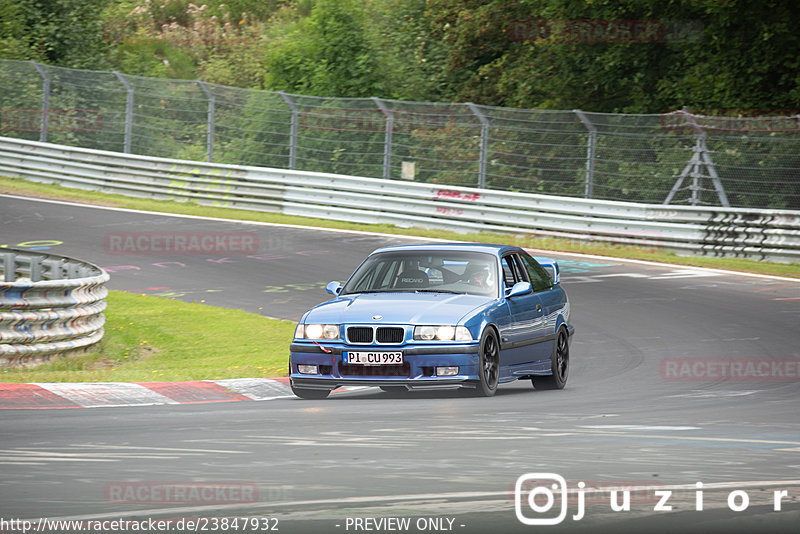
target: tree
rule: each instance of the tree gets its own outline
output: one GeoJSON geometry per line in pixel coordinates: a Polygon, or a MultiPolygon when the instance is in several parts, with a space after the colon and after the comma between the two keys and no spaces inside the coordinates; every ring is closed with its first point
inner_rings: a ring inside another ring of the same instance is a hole
{"type": "Polygon", "coordinates": [[[107,4],[108,0],[18,0],[0,4],[0,56],[11,59],[35,60],[54,65],[82,68],[101,68],[105,65],[104,58],[108,46],[103,37],[103,26],[101,18],[96,15],[107,4]]]}
{"type": "Polygon", "coordinates": [[[699,110],[744,110],[797,109],[800,105],[800,38],[791,24],[796,7],[792,0],[713,0],[662,2],[646,0],[575,2],[568,0],[493,1],[461,0],[428,0],[432,16],[427,40],[444,42],[448,49],[446,94],[450,99],[510,107],[565,109],[579,108],[592,111],[615,112],[659,113],[687,106],[699,110]],[[607,22],[636,21],[655,24],[659,31],[639,38],[621,39],[602,33],[607,22]],[[582,25],[590,29],[589,35],[582,33],[582,25]]]}
{"type": "Polygon", "coordinates": [[[296,29],[270,47],[266,59],[265,85],[268,89],[321,96],[358,97],[377,96],[383,94],[385,88],[380,66],[375,59],[365,28],[364,8],[355,0],[319,0],[312,9],[310,18],[299,20],[296,29]]]}

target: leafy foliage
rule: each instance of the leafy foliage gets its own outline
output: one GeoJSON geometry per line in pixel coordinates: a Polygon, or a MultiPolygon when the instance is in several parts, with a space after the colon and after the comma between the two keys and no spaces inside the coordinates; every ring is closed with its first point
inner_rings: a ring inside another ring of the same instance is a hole
{"type": "Polygon", "coordinates": [[[695,111],[717,113],[792,110],[800,107],[800,37],[791,23],[796,9],[794,0],[677,0],[672,2],[595,0],[584,2],[559,0],[235,0],[207,2],[184,0],[22,0],[0,3],[0,58],[31,59],[55,65],[88,68],[112,67],[129,74],[175,78],[193,78],[239,87],[281,90],[318,96],[361,97],[375,96],[418,101],[470,101],[480,104],[522,108],[571,109],[608,112],[659,113],[687,106],[695,111]],[[611,34],[587,37],[574,29],[581,24],[593,24],[593,31],[618,21],[636,21],[661,28],[655,39],[614,39],[611,34]]]}
{"type": "Polygon", "coordinates": [[[430,27],[429,38],[446,42],[449,48],[447,70],[449,98],[511,107],[571,109],[610,112],[658,113],[687,106],[695,110],[745,110],[796,109],[800,104],[800,40],[790,23],[797,6],[791,0],[747,0],[654,2],[646,0],[577,2],[538,0],[523,2],[496,0],[489,2],[454,0],[430,0],[430,10],[434,15],[430,27]],[[597,30],[603,21],[638,21],[657,24],[664,30],[655,40],[615,40],[609,35],[592,40],[574,31],[580,21],[590,21],[597,30]],[[550,33],[534,31],[544,25],[554,30],[550,33]],[[513,33],[521,28],[526,31],[521,37],[513,33]]]}
{"type": "Polygon", "coordinates": [[[0,2],[0,58],[35,60],[51,64],[82,68],[98,68],[105,65],[104,59],[108,46],[103,37],[103,28],[102,21],[96,14],[111,0],[17,0],[0,2]]]}
{"type": "Polygon", "coordinates": [[[268,49],[266,61],[266,86],[274,89],[319,96],[359,97],[383,94],[383,86],[379,64],[374,60],[372,48],[365,29],[365,13],[358,0],[318,0],[312,9],[310,17],[300,20],[295,29],[268,49]]]}

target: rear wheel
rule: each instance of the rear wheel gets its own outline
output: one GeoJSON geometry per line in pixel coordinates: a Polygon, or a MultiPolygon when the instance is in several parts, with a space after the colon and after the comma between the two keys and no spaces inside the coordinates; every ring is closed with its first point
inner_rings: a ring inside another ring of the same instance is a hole
{"type": "Polygon", "coordinates": [[[488,397],[495,395],[498,384],[500,365],[498,337],[492,328],[487,327],[482,335],[479,351],[479,379],[475,392],[477,396],[488,397]]]}
{"type": "Polygon", "coordinates": [[[323,399],[327,398],[330,394],[330,390],[309,389],[303,388],[299,388],[292,385],[291,388],[294,394],[298,397],[302,399],[314,400],[323,399]]]}
{"type": "Polygon", "coordinates": [[[532,378],[533,385],[537,389],[563,389],[566,384],[569,372],[569,338],[566,329],[562,327],[558,332],[551,357],[551,362],[553,374],[548,376],[536,376],[532,378]]]}

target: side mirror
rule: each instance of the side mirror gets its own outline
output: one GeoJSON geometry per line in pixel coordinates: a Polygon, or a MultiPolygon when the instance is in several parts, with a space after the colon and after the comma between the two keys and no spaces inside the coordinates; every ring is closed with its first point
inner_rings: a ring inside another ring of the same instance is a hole
{"type": "Polygon", "coordinates": [[[326,291],[334,296],[338,296],[341,291],[343,286],[340,282],[336,281],[331,281],[333,282],[328,283],[326,287],[326,291]]]}
{"type": "Polygon", "coordinates": [[[512,298],[518,296],[529,294],[532,292],[532,285],[528,282],[517,282],[514,286],[506,291],[506,298],[512,298]]]}

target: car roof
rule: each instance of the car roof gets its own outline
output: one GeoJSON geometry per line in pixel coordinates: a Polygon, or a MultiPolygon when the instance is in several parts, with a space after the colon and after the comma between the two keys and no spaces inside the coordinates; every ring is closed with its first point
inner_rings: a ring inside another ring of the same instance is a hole
{"type": "Polygon", "coordinates": [[[452,251],[475,252],[486,253],[499,256],[509,251],[517,251],[521,250],[519,247],[507,245],[490,244],[482,243],[427,243],[423,244],[401,245],[391,246],[380,248],[372,252],[370,255],[387,252],[416,252],[439,251],[452,251]]]}

